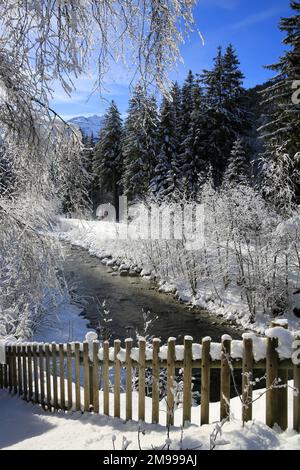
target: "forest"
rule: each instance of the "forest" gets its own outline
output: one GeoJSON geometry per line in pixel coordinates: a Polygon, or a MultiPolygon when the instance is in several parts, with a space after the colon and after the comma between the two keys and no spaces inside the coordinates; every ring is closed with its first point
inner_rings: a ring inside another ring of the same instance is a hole
{"type": "Polygon", "coordinates": [[[274,79],[252,89],[245,90],[238,56],[230,43],[224,51],[220,47],[210,69],[199,72],[190,71],[183,84],[173,83],[165,95],[157,99],[141,84],[135,85],[124,123],[114,100],[107,110],[97,143],[86,137],[83,159],[87,180],[82,186],[74,180],[68,194],[64,211],[72,213],[72,201],[77,201],[84,193],[86,203],[94,213],[99,204],[111,202],[118,212],[119,195],[126,195],[131,204],[154,204],[161,209],[167,205],[177,211],[179,202],[203,204],[205,209],[205,246],[200,250],[188,251],[183,240],[117,241],[112,249],[109,241],[97,245],[99,250],[135,266],[150,266],[154,279],[176,291],[183,283],[186,290],[182,296],[201,306],[224,311],[227,319],[236,319],[245,326],[256,323],[264,325],[270,318],[289,313],[295,321],[300,314],[299,281],[300,258],[299,253],[299,197],[300,141],[299,126],[300,108],[295,77],[299,76],[299,4],[292,2],[292,16],[281,20],[279,27],[285,35],[283,43],[290,48],[277,64],[267,66],[274,72],[274,79]]]}

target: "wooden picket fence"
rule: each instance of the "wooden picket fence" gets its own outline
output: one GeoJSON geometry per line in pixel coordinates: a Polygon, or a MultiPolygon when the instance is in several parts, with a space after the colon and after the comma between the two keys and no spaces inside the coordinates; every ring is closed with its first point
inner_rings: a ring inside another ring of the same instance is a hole
{"type": "MultiPolygon", "coordinates": [[[[280,360],[276,350],[278,343],[276,338],[266,338],[267,344],[266,359],[255,362],[253,355],[253,347],[252,338],[243,339],[243,357],[239,359],[231,358],[231,339],[223,338],[221,345],[221,360],[212,360],[210,352],[211,343],[206,337],[202,342],[202,350],[201,359],[193,359],[193,342],[191,337],[185,337],[182,361],[176,358],[176,339],[169,338],[166,357],[162,359],[160,353],[161,346],[159,339],[154,339],[151,350],[151,360],[147,358],[147,349],[145,340],[140,340],[138,347],[138,360],[132,358],[133,339],[126,339],[122,360],[120,360],[121,340],[115,340],[112,349],[107,341],[103,343],[99,357],[99,341],[78,343],[56,344],[10,344],[6,346],[6,364],[0,365],[0,388],[4,388],[28,401],[41,404],[45,410],[72,410],[99,413],[99,384],[101,384],[104,414],[120,417],[121,407],[121,374],[123,368],[125,377],[126,411],[126,420],[132,419],[132,378],[133,368],[138,370],[138,419],[145,421],[146,371],[151,371],[152,379],[151,395],[152,403],[152,423],[159,423],[160,383],[160,371],[165,368],[167,379],[167,423],[173,424],[174,412],[174,379],[179,369],[183,370],[183,385],[182,418],[183,423],[191,421],[193,370],[198,369],[201,373],[201,384],[199,390],[201,397],[199,424],[208,424],[210,420],[210,400],[211,372],[213,368],[220,371],[220,421],[229,416],[232,370],[240,370],[242,374],[242,400],[248,405],[242,407],[243,421],[252,420],[252,378],[255,370],[266,373],[266,424],[271,427],[276,423],[284,430],[288,425],[288,374],[293,374],[295,390],[300,390],[300,366],[293,364],[291,359],[280,360]],[[271,387],[277,378],[281,378],[280,388],[271,387]],[[114,395],[113,414],[110,408],[110,392],[114,395]],[[110,382],[110,368],[113,368],[114,386],[110,382]]],[[[294,393],[293,402],[293,429],[300,432],[300,394],[294,393]]]]}

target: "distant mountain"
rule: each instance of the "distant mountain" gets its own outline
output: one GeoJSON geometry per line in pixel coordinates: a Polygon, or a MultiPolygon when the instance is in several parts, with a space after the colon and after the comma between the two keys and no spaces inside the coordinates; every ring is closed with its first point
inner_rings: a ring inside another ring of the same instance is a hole
{"type": "Polygon", "coordinates": [[[88,136],[92,136],[93,135],[95,140],[98,140],[99,136],[99,132],[100,130],[103,126],[104,120],[104,116],[93,115],[88,117],[82,116],[75,117],[69,120],[68,122],[73,124],[80,128],[80,129],[84,135],[88,136]]]}

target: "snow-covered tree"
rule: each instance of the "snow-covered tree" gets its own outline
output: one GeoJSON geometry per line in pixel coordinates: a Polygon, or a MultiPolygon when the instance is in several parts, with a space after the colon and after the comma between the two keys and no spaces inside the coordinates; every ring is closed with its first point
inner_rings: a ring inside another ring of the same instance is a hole
{"type": "Polygon", "coordinates": [[[233,144],[239,135],[243,135],[247,126],[247,108],[245,102],[245,94],[242,85],[243,79],[243,75],[239,68],[239,62],[233,47],[229,44],[224,56],[220,47],[214,62],[213,70],[205,70],[201,76],[201,80],[205,88],[207,132],[204,151],[213,168],[213,173],[216,183],[220,183],[229,159],[233,144]]]}
{"type": "Polygon", "coordinates": [[[145,89],[141,85],[137,85],[130,100],[127,119],[125,120],[123,145],[124,167],[122,182],[125,194],[132,200],[145,197],[149,189],[152,180],[154,176],[154,171],[157,163],[158,143],[158,117],[156,99],[152,96],[148,96],[145,89]]]}
{"type": "MultiPolygon", "coordinates": [[[[112,60],[127,59],[131,53],[136,69],[130,64],[133,74],[140,73],[143,83],[155,83],[163,92],[167,87],[166,71],[179,57],[179,46],[185,32],[191,29],[193,21],[192,14],[193,0],[143,0],[138,3],[134,0],[107,0],[37,1],[24,2],[13,0],[0,3],[0,126],[5,146],[5,156],[14,171],[14,191],[9,194],[0,192],[0,292],[1,334],[29,335],[37,321],[44,297],[60,285],[57,277],[56,260],[60,258],[53,238],[40,235],[48,230],[68,193],[70,180],[82,182],[86,175],[83,170],[81,137],[76,129],[69,126],[48,104],[57,81],[70,96],[74,88],[74,79],[87,72],[91,63],[96,64],[99,73],[96,80],[98,87],[103,83],[103,77],[112,60]]],[[[82,199],[78,195],[76,182],[76,198],[80,204],[82,199]]]]}
{"type": "Polygon", "coordinates": [[[14,175],[13,164],[10,157],[7,152],[7,148],[5,146],[3,142],[0,146],[0,197],[6,196],[13,192],[14,182],[14,175]]]}
{"type": "MultiPolygon", "coordinates": [[[[300,145],[300,134],[299,130],[300,114],[300,102],[299,98],[300,76],[300,5],[299,1],[292,1],[291,5],[294,15],[288,18],[283,18],[280,23],[280,30],[286,34],[283,42],[288,48],[284,55],[280,58],[279,62],[268,67],[276,72],[275,76],[268,87],[263,93],[263,100],[270,110],[267,123],[260,128],[265,144],[265,150],[263,157],[267,171],[267,175],[276,175],[284,165],[286,171],[289,166],[289,191],[294,193],[297,199],[300,197],[300,185],[299,180],[300,163],[299,159],[300,145]],[[289,165],[286,164],[288,157],[289,165]],[[276,171],[276,165],[279,165],[276,171]]],[[[265,183],[270,187],[272,184],[265,183]]]]}
{"type": "Polygon", "coordinates": [[[123,134],[123,129],[121,116],[116,104],[113,100],[104,118],[104,123],[102,129],[100,130],[99,141],[95,147],[94,158],[94,162],[95,188],[102,188],[112,193],[114,205],[118,216],[119,201],[119,197],[121,193],[121,180],[123,164],[122,144],[123,134]]]}
{"type": "Polygon", "coordinates": [[[182,156],[182,173],[184,190],[188,196],[195,198],[200,188],[208,176],[209,168],[209,161],[206,157],[204,150],[207,129],[207,125],[205,111],[203,96],[203,92],[198,82],[195,82],[193,90],[193,105],[190,117],[188,130],[184,140],[185,152],[182,156]]]}
{"type": "Polygon", "coordinates": [[[300,181],[300,152],[297,153],[291,158],[285,146],[276,145],[271,159],[264,162],[263,171],[264,176],[262,184],[262,191],[267,200],[272,203],[279,213],[285,217],[289,217],[292,215],[295,208],[295,182],[300,181]]]}
{"type": "Polygon", "coordinates": [[[180,172],[181,168],[179,155],[180,143],[180,117],[181,101],[180,88],[176,82],[172,87],[170,93],[170,99],[164,96],[160,111],[160,120],[158,130],[159,148],[158,146],[157,164],[154,170],[154,176],[151,182],[150,189],[156,198],[173,197],[181,190],[181,176],[180,172]]]}
{"type": "Polygon", "coordinates": [[[224,182],[229,184],[242,183],[247,181],[249,177],[249,164],[247,160],[246,152],[244,143],[243,139],[239,138],[234,142],[233,146],[226,170],[224,176],[224,182]]]}
{"type": "Polygon", "coordinates": [[[198,139],[202,121],[201,114],[201,106],[202,102],[201,97],[201,89],[192,72],[190,70],[182,88],[181,126],[180,138],[181,136],[180,155],[182,186],[187,195],[195,196],[199,185],[200,171],[201,169],[199,151],[199,143],[198,139]]]}
{"type": "Polygon", "coordinates": [[[64,195],[62,204],[64,213],[69,214],[77,214],[87,212],[90,210],[91,204],[91,194],[93,178],[92,161],[93,150],[91,137],[86,136],[82,136],[82,147],[80,152],[71,152],[67,159],[66,163],[68,167],[68,176],[64,184],[64,195]]]}

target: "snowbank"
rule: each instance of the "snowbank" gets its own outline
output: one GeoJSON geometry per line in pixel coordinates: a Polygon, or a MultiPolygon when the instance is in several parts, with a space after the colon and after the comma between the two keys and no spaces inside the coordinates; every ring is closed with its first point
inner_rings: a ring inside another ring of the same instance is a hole
{"type": "MultiPolygon", "coordinates": [[[[138,449],[138,422],[132,421],[125,423],[124,416],[120,419],[85,413],[46,413],[39,406],[24,402],[18,398],[9,396],[6,391],[0,391],[0,412],[1,416],[0,439],[0,449],[24,449],[28,450],[47,449],[109,450],[113,448],[112,441],[114,436],[116,449],[121,449],[123,436],[132,442],[128,449],[138,449]]],[[[261,422],[264,418],[265,408],[265,395],[254,403],[254,420],[246,424],[244,428],[239,420],[241,413],[241,406],[239,398],[231,399],[231,408],[233,415],[232,421],[224,425],[222,438],[226,445],[217,446],[216,449],[268,450],[291,449],[300,449],[300,435],[290,430],[283,433],[271,429],[261,422]]],[[[210,436],[215,427],[215,423],[199,427],[194,424],[199,422],[200,408],[195,406],[192,410],[192,424],[184,427],[183,440],[181,444],[181,428],[182,410],[175,410],[175,426],[170,429],[171,449],[189,449],[197,447],[201,450],[209,449],[210,436]]],[[[163,446],[167,437],[166,428],[163,424],[159,425],[145,424],[140,426],[145,433],[140,435],[142,449],[149,449],[163,446]]],[[[211,421],[218,421],[219,403],[215,403],[210,406],[211,421]]],[[[151,400],[146,398],[146,422],[151,420],[151,400]]],[[[133,391],[133,418],[137,420],[137,394],[133,391]]],[[[166,418],[165,405],[161,402],[160,422],[165,423],[166,418]]],[[[289,425],[292,425],[292,406],[289,408],[289,425]]],[[[255,398],[264,391],[254,391],[255,398]]],[[[111,410],[113,410],[113,395],[110,399],[111,410]]],[[[292,391],[288,390],[291,396],[288,402],[292,404],[292,391]]],[[[101,395],[100,400],[100,406],[104,405],[101,395]]],[[[125,397],[122,393],[121,400],[125,402],[125,397]]],[[[121,410],[125,410],[125,406],[121,406],[121,410]]]]}

